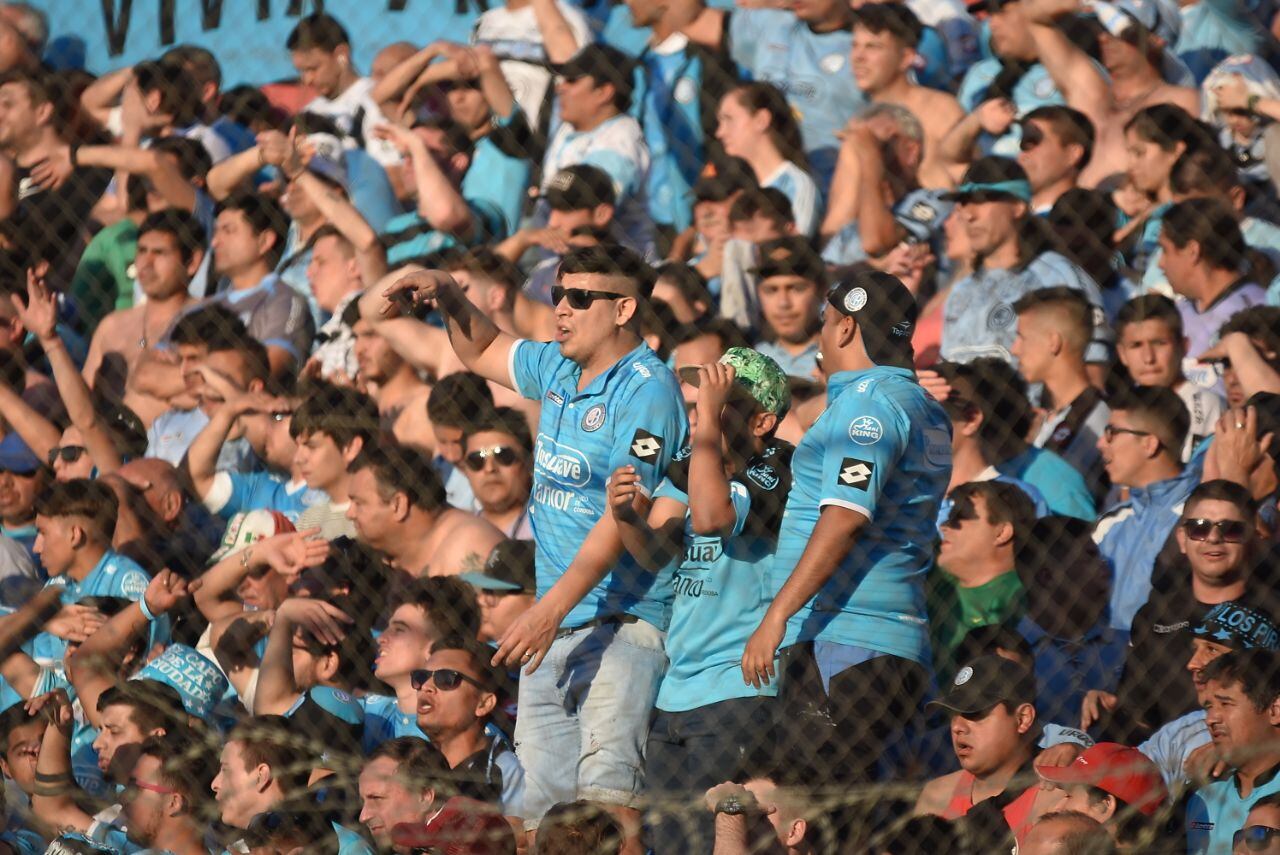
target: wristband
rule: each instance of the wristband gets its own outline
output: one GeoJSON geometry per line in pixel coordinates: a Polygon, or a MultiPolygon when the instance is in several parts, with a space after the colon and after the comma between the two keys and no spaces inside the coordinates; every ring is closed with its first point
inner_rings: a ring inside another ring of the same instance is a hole
{"type": "Polygon", "coordinates": [[[240,554],[240,561],[241,569],[247,573],[249,570],[249,562],[252,549],[252,544],[251,544],[243,549],[240,554]]]}
{"type": "Polygon", "coordinates": [[[47,773],[42,773],[37,771],[34,776],[36,783],[55,784],[63,784],[70,783],[72,779],[72,774],[65,772],[55,773],[51,774],[47,773]]]}
{"type": "Polygon", "coordinates": [[[149,608],[146,601],[144,593],[137,602],[144,617],[150,622],[154,622],[158,617],[149,608]]]}
{"type": "Polygon", "coordinates": [[[1256,94],[1251,94],[1247,100],[1247,110],[1251,113],[1256,113],[1256,108],[1261,99],[1260,95],[1256,94]]]}

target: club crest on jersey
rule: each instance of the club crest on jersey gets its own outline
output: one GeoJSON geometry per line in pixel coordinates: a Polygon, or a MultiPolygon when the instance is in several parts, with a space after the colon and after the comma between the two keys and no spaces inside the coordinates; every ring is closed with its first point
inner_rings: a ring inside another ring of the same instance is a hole
{"type": "Polygon", "coordinates": [[[583,418],[581,425],[583,430],[587,432],[592,432],[596,431],[604,424],[606,415],[606,410],[603,404],[597,404],[588,409],[583,418]]]}

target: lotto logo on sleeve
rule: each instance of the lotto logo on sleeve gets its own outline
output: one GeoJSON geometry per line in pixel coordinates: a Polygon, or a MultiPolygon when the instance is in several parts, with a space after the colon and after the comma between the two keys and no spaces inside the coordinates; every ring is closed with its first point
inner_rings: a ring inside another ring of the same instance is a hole
{"type": "Polygon", "coordinates": [[[837,478],[837,485],[865,490],[871,479],[874,469],[874,463],[851,457],[845,457],[842,462],[837,478]]]}
{"type": "Polygon", "coordinates": [[[657,460],[663,448],[664,443],[662,438],[642,429],[637,429],[633,437],[630,448],[631,456],[645,462],[653,462],[657,460]]]}

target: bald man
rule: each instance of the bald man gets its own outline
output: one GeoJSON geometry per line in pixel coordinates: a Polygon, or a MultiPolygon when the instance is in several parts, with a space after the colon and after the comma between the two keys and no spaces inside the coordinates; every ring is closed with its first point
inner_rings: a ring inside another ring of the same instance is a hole
{"type": "Polygon", "coordinates": [[[201,572],[220,539],[221,529],[202,504],[190,501],[180,472],[168,462],[157,458],[139,458],[124,465],[117,472],[122,478],[141,493],[149,512],[142,522],[144,536],[140,542],[149,550],[154,550],[154,556],[145,556],[147,560],[138,559],[146,568],[157,571],[165,566],[191,579],[201,572]]]}
{"type": "Polygon", "coordinates": [[[1107,829],[1096,820],[1082,813],[1065,811],[1046,814],[1032,828],[1017,849],[1019,855],[1090,855],[1110,855],[1117,852],[1115,843],[1107,829]]]}

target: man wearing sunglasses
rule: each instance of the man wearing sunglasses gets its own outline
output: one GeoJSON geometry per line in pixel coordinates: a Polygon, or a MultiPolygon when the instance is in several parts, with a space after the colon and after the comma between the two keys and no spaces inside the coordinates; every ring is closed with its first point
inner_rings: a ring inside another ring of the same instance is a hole
{"type": "Polygon", "coordinates": [[[217,760],[199,740],[182,740],[172,737],[152,737],[143,743],[121,794],[124,824],[129,832],[113,829],[106,841],[116,844],[121,851],[131,851],[137,844],[176,855],[205,855],[206,812],[210,798],[210,785],[217,770],[217,760]]]}
{"type": "Polygon", "coordinates": [[[524,792],[524,772],[515,754],[505,740],[491,734],[488,725],[500,699],[496,673],[487,660],[493,655],[491,649],[473,640],[454,635],[436,641],[423,669],[412,671],[411,680],[418,693],[418,724],[431,743],[439,749],[453,773],[455,783],[461,795],[501,807],[505,816],[520,817],[524,792]]]}
{"type": "Polygon", "coordinates": [[[1128,488],[1128,498],[1109,509],[1098,521],[1094,536],[1114,575],[1110,604],[1110,626],[1127,635],[1137,611],[1151,596],[1153,566],[1180,516],[1178,511],[1199,481],[1199,471],[1182,469],[1181,454],[1189,424],[1189,415],[1180,397],[1170,389],[1159,387],[1134,387],[1111,399],[1111,414],[1098,443],[1111,484],[1128,488]]]}
{"type": "MultiPolygon", "coordinates": [[[[436,271],[411,272],[383,294],[433,300],[447,320],[454,350],[469,369],[541,402],[531,505],[537,553],[539,602],[517,620],[503,638],[495,663],[529,667],[521,683],[517,739],[529,782],[524,813],[526,829],[531,831],[552,804],[587,796],[613,805],[629,822],[638,824],[640,749],[665,663],[662,636],[672,590],[669,577],[656,580],[627,554],[607,508],[605,478],[621,465],[634,465],[646,493],[653,491],[688,431],[679,381],[639,337],[637,311],[653,285],[647,265],[632,252],[617,246],[575,249],[562,261],[555,290],[556,340],[550,343],[519,341],[501,332],[467,300],[451,277],[436,271]]],[[[391,298],[383,311],[394,311],[391,298]]]]}
{"type": "Polygon", "coordinates": [[[473,422],[465,433],[463,462],[466,474],[476,498],[476,513],[509,537],[525,540],[533,540],[532,522],[528,511],[528,501],[532,484],[532,443],[526,418],[520,411],[507,407],[501,407],[473,422]]]}
{"type": "Polygon", "coordinates": [[[1087,116],[1072,108],[1060,105],[1046,105],[1032,110],[1020,119],[1021,135],[1017,160],[1026,173],[1032,192],[1031,206],[1033,213],[1039,216],[1047,215],[1060,196],[1078,185],[1080,173],[1090,161],[1095,140],[1094,126],[1087,116]]]}
{"type": "Polygon", "coordinates": [[[1280,793],[1262,798],[1252,806],[1246,818],[1244,827],[1233,835],[1232,846],[1232,855],[1280,855],[1280,793]]]}
{"type": "Polygon", "coordinates": [[[1204,784],[1192,794],[1187,804],[1186,817],[1188,852],[1197,855],[1227,851],[1235,832],[1244,827],[1251,805],[1263,798],[1280,792],[1280,666],[1280,654],[1266,648],[1229,652],[1204,667],[1206,722],[1218,753],[1234,770],[1225,779],[1204,784]]]}

